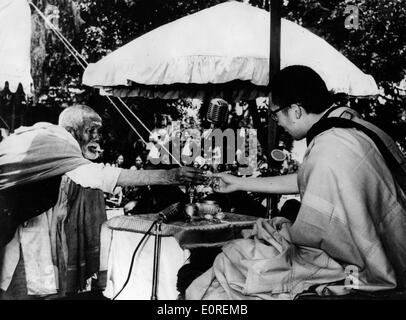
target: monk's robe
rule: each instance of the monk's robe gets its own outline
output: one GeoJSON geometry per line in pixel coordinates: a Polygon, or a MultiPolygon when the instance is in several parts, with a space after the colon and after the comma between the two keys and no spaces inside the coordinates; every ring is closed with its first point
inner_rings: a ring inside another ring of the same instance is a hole
{"type": "Polygon", "coordinates": [[[296,295],[313,286],[319,294],[346,294],[352,289],[376,291],[405,286],[406,256],[406,195],[397,183],[373,141],[365,134],[355,129],[331,128],[317,135],[309,145],[298,173],[298,183],[302,202],[297,218],[293,224],[284,218],[260,219],[248,238],[233,241],[223,247],[222,253],[217,256],[211,268],[193,282],[186,291],[186,299],[293,299],[296,295]]]}

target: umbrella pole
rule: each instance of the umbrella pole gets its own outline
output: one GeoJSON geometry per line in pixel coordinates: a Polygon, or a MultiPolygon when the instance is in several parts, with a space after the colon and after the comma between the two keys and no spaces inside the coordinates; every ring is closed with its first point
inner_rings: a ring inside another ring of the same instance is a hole
{"type": "MultiPolygon", "coordinates": [[[[280,71],[280,53],[281,31],[281,20],[282,0],[270,0],[270,48],[269,71],[269,88],[272,79],[276,72],[280,71]]],[[[267,141],[268,143],[267,148],[268,170],[271,170],[271,159],[270,155],[272,150],[277,147],[277,125],[271,118],[271,107],[273,104],[271,97],[271,93],[269,90],[269,99],[268,122],[267,141]]],[[[277,209],[277,195],[272,195],[267,197],[267,218],[270,218],[277,209]]]]}

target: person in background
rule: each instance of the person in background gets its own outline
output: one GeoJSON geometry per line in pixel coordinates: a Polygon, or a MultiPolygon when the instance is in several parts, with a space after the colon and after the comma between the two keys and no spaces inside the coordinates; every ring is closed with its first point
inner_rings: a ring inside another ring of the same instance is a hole
{"type": "MultiPolygon", "coordinates": [[[[116,186],[111,194],[107,196],[106,203],[108,206],[119,207],[121,206],[123,199],[123,188],[120,186],[116,186]]],[[[117,158],[115,162],[112,166],[115,167],[120,168],[124,168],[124,157],[121,153],[117,158]]]]}
{"type": "Polygon", "coordinates": [[[60,114],[58,125],[42,122],[30,127],[21,127],[0,143],[0,299],[25,299],[70,296],[89,288],[89,280],[99,271],[99,242],[101,224],[106,221],[106,215],[103,192],[112,193],[116,186],[175,185],[204,181],[201,170],[187,167],[164,170],[138,171],[106,166],[100,163],[92,163],[99,155],[100,130],[102,123],[100,116],[92,109],[85,105],[76,105],[67,108],[60,114]]]}
{"type": "MultiPolygon", "coordinates": [[[[124,196],[123,202],[124,204],[123,209],[124,207],[124,214],[127,215],[136,207],[137,203],[142,197],[146,196],[147,193],[146,193],[149,187],[141,187],[129,186],[131,187],[126,187],[123,192],[124,196]]],[[[129,170],[144,170],[144,164],[142,159],[140,155],[138,155],[135,160],[135,164],[129,168],[131,169],[129,170]]]]}
{"type": "Polygon", "coordinates": [[[123,168],[124,166],[124,156],[120,154],[117,158],[114,164],[113,165],[114,167],[123,168]]]}
{"type": "Polygon", "coordinates": [[[143,161],[141,157],[141,156],[138,155],[135,160],[135,164],[129,168],[132,170],[142,170],[143,168],[143,161]]]}

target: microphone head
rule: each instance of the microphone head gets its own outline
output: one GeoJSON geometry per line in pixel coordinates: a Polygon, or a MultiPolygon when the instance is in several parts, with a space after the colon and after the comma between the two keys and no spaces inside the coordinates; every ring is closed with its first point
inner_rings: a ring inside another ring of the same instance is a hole
{"type": "Polygon", "coordinates": [[[273,160],[277,162],[284,162],[282,161],[286,160],[286,155],[282,150],[278,149],[273,149],[270,154],[272,159],[273,160]]]}
{"type": "Polygon", "coordinates": [[[181,203],[179,202],[175,202],[177,203],[172,204],[166,208],[159,212],[158,216],[164,223],[168,223],[172,221],[179,221],[184,220],[184,216],[182,210],[181,203]]]}
{"type": "Polygon", "coordinates": [[[270,164],[271,168],[280,168],[287,157],[285,153],[282,150],[278,149],[273,149],[270,154],[270,164]]]}
{"type": "Polygon", "coordinates": [[[218,98],[211,100],[209,106],[207,113],[207,120],[212,123],[214,124],[219,125],[226,123],[228,119],[228,104],[225,100],[218,98]]]}

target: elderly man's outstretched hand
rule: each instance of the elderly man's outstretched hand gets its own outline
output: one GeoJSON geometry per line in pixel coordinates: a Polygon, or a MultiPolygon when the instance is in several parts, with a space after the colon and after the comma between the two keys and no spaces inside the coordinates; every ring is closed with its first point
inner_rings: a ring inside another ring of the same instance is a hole
{"type": "Polygon", "coordinates": [[[201,184],[205,183],[206,179],[208,179],[204,176],[203,172],[205,172],[201,169],[193,167],[188,167],[184,166],[179,168],[171,169],[169,171],[170,180],[175,184],[189,184],[187,183],[201,184]]]}

